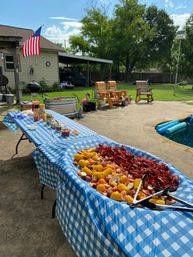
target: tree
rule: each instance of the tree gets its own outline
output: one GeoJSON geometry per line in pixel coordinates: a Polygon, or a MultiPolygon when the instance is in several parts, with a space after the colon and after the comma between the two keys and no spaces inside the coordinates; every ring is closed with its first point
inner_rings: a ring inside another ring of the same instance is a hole
{"type": "Polygon", "coordinates": [[[111,4],[111,0],[99,0],[101,1],[95,0],[88,0],[88,6],[87,10],[96,10],[96,9],[100,10],[101,13],[105,15],[109,15],[108,14],[111,4]]]}
{"type": "Polygon", "coordinates": [[[171,48],[175,34],[175,28],[172,21],[166,12],[162,10],[158,10],[156,6],[151,6],[147,8],[143,5],[138,4],[138,0],[120,0],[121,4],[117,5],[115,11],[115,18],[113,22],[114,26],[114,41],[119,52],[115,53],[120,57],[116,59],[120,61],[124,64],[126,73],[126,80],[128,79],[130,74],[134,68],[144,68],[149,67],[153,65],[159,65],[167,63],[170,58],[171,54],[171,48]]]}
{"type": "Polygon", "coordinates": [[[87,41],[85,40],[84,40],[83,36],[79,35],[73,35],[69,38],[70,48],[70,52],[74,53],[72,54],[78,53],[82,53],[80,54],[84,55],[89,53],[89,46],[87,41]]]}
{"type": "Polygon", "coordinates": [[[172,21],[164,10],[159,10],[154,6],[147,7],[144,5],[139,4],[137,0],[120,0],[120,3],[115,6],[114,15],[110,20],[106,14],[108,9],[96,7],[97,2],[93,0],[91,9],[88,9],[86,15],[82,20],[82,27],[80,36],[74,36],[70,39],[72,51],[77,52],[86,53],[95,57],[102,58],[113,59],[114,63],[113,69],[118,73],[121,66],[125,66],[125,79],[128,80],[130,74],[134,68],[144,68],[155,64],[160,66],[168,62],[171,55],[170,51],[175,33],[175,28],[172,21]]]}
{"type": "Polygon", "coordinates": [[[91,55],[95,57],[106,58],[108,58],[110,49],[109,48],[109,38],[111,33],[111,29],[109,25],[109,22],[108,17],[101,12],[100,9],[92,9],[88,10],[87,14],[82,20],[82,27],[81,31],[80,36],[72,36],[70,37],[70,41],[71,47],[73,52],[80,52],[85,54],[86,53],[91,55]]]}
{"type": "Polygon", "coordinates": [[[103,58],[108,58],[109,56],[109,41],[111,33],[111,28],[109,22],[108,17],[101,12],[100,9],[91,9],[93,10],[89,10],[86,17],[84,17],[82,21],[83,25],[81,33],[89,45],[90,51],[93,55],[93,56],[103,58]]]}
{"type": "Polygon", "coordinates": [[[144,18],[150,27],[150,28],[154,30],[154,37],[149,38],[146,42],[147,46],[146,49],[146,53],[143,55],[148,57],[149,63],[150,65],[154,65],[163,66],[161,67],[167,66],[167,63],[170,63],[171,59],[171,50],[175,36],[176,32],[176,28],[173,23],[172,19],[169,16],[164,10],[160,10],[155,6],[150,6],[150,7],[146,9],[144,18]]]}
{"type": "MultiPolygon", "coordinates": [[[[191,15],[187,22],[185,27],[186,35],[186,39],[181,41],[181,51],[179,67],[179,72],[184,75],[191,76],[193,75],[193,47],[192,49],[193,41],[193,14],[191,14],[191,15]]],[[[176,43],[177,45],[177,42],[176,43]]],[[[179,45],[179,42],[178,43],[179,45]]]]}
{"type": "Polygon", "coordinates": [[[114,56],[116,56],[120,66],[121,62],[125,67],[125,72],[126,76],[125,79],[128,80],[130,74],[137,63],[139,63],[143,56],[146,49],[146,45],[144,43],[144,39],[149,38],[153,32],[143,19],[145,10],[145,5],[139,5],[137,0],[121,0],[120,4],[116,5],[115,10],[115,17],[112,22],[113,30],[112,28],[113,34],[114,56]]]}

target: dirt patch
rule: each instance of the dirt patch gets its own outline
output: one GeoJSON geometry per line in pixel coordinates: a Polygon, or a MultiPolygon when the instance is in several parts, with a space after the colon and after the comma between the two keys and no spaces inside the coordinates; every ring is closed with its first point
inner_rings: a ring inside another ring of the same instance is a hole
{"type": "Polygon", "coordinates": [[[32,257],[36,256],[41,257],[49,256],[53,257],[58,256],[75,257],[57,222],[57,219],[52,219],[51,214],[52,206],[55,199],[55,195],[54,191],[47,188],[45,190],[45,199],[41,200],[40,197],[40,187],[38,173],[31,155],[22,157],[5,161],[0,161],[0,192],[1,190],[0,199],[0,225],[1,229],[0,244],[0,257],[19,257],[23,256],[32,257]]]}

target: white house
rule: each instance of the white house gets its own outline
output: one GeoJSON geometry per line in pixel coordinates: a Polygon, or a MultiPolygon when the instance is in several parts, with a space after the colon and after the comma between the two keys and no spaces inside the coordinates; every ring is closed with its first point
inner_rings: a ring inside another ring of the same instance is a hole
{"type": "Polygon", "coordinates": [[[15,88],[16,79],[15,72],[19,73],[18,74],[18,80],[23,82],[28,83],[33,80],[38,81],[45,80],[48,85],[51,85],[55,82],[59,82],[59,75],[58,52],[64,50],[64,49],[41,36],[40,47],[41,51],[40,55],[36,56],[23,57],[20,49],[23,42],[30,37],[33,32],[33,30],[3,25],[0,25],[0,74],[4,75],[8,78],[9,82],[8,86],[14,88],[15,88]],[[14,56],[18,63],[18,67],[16,71],[14,69],[14,56]]]}

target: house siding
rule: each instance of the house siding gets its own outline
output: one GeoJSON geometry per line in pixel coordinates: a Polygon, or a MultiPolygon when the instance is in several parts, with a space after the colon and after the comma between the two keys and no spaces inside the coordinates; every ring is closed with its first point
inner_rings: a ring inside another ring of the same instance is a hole
{"type": "MultiPolygon", "coordinates": [[[[4,59],[0,59],[0,65],[2,68],[2,74],[6,76],[8,78],[9,82],[7,86],[14,88],[15,86],[14,71],[5,71],[5,66],[4,59]]],[[[12,56],[13,52],[12,50],[11,52],[11,48],[10,50],[6,50],[5,52],[5,50],[1,50],[2,53],[5,54],[11,54],[12,56]]]]}
{"type": "Polygon", "coordinates": [[[33,80],[37,81],[44,80],[48,85],[52,85],[55,82],[59,82],[58,53],[56,52],[49,52],[41,51],[41,54],[38,56],[33,56],[25,58],[22,56],[20,57],[21,67],[20,77],[20,81],[29,82],[33,80]],[[34,71],[33,74],[30,74],[30,68],[33,68],[34,71]],[[46,62],[50,62],[50,67],[46,67],[46,62]]]}
{"type": "MultiPolygon", "coordinates": [[[[19,56],[20,66],[21,67],[19,71],[19,77],[20,81],[25,81],[23,82],[28,83],[33,80],[34,80],[38,82],[42,80],[46,80],[45,81],[48,85],[52,85],[55,82],[59,82],[59,73],[58,56],[58,52],[56,51],[49,51],[41,50],[41,54],[37,56],[32,56],[24,58],[19,52],[19,56]],[[51,65],[48,67],[46,66],[46,62],[50,62],[51,65]],[[33,68],[33,73],[30,73],[31,68],[33,68]]],[[[5,71],[4,62],[4,60],[0,60],[0,65],[2,68],[2,73],[8,78],[9,82],[8,87],[15,88],[14,72],[12,71],[5,71]]],[[[6,51],[6,53],[11,53],[11,49],[10,51],[6,51]]]]}

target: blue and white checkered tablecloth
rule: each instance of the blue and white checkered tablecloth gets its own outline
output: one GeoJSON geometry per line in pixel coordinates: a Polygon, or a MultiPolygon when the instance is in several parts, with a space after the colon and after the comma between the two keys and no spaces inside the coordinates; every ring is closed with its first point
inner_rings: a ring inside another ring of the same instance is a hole
{"type": "Polygon", "coordinates": [[[89,136],[93,135],[97,135],[97,133],[78,123],[66,117],[55,112],[50,110],[46,110],[47,113],[51,113],[55,119],[61,123],[63,123],[65,127],[70,129],[73,130],[78,130],[79,134],[75,136],[73,135],[68,136],[70,137],[62,137],[59,132],[58,132],[45,122],[41,120],[39,121],[34,122],[33,117],[29,116],[26,117],[21,119],[18,115],[18,118],[17,115],[19,113],[13,112],[8,113],[9,117],[10,117],[12,122],[8,125],[7,123],[7,126],[11,128],[14,120],[18,128],[20,128],[27,138],[37,146],[44,144],[52,144],[58,142],[60,142],[60,144],[65,143],[76,138],[80,138],[89,136]],[[37,128],[31,130],[30,126],[33,125],[37,128]]]}
{"type": "MultiPolygon", "coordinates": [[[[131,208],[125,203],[120,203],[110,199],[100,194],[94,189],[89,186],[85,181],[78,177],[76,173],[78,169],[73,165],[73,155],[79,150],[91,147],[96,146],[96,142],[89,143],[85,141],[81,140],[69,146],[66,150],[63,158],[59,160],[57,164],[62,173],[57,188],[57,205],[56,207],[57,217],[64,233],[67,237],[78,256],[85,256],[89,257],[98,256],[130,256],[134,257],[145,256],[155,257],[153,256],[165,257],[169,256],[184,257],[193,256],[193,213],[174,211],[175,210],[154,211],[143,208],[131,208]]],[[[180,185],[174,195],[193,203],[193,182],[170,164],[169,169],[174,173],[180,176],[180,185]]],[[[126,148],[135,154],[143,156],[163,162],[158,158],[145,152],[126,146],[126,148]]],[[[103,142],[106,144],[119,145],[111,142],[103,142]]]]}
{"type": "Polygon", "coordinates": [[[15,132],[19,129],[18,128],[17,124],[16,124],[14,119],[8,114],[5,114],[7,115],[3,118],[2,122],[11,132],[15,132]]]}
{"type": "MultiPolygon", "coordinates": [[[[38,125],[38,132],[26,130],[26,125],[31,123],[30,118],[22,119],[18,119],[16,123],[35,145],[40,146],[35,150],[34,157],[41,166],[41,182],[57,190],[57,197],[56,214],[61,227],[71,244],[73,248],[79,257],[111,256],[119,257],[130,256],[135,257],[146,256],[155,257],[153,256],[166,257],[170,256],[181,257],[188,257],[193,256],[193,213],[175,211],[170,210],[158,211],[153,211],[143,208],[131,208],[125,203],[120,203],[105,197],[89,186],[89,184],[77,176],[77,168],[73,164],[73,156],[79,150],[97,146],[100,143],[120,146],[120,144],[101,137],[83,127],[81,132],[81,125],[61,115],[56,114],[56,119],[70,128],[79,130],[79,136],[66,140],[55,135],[50,136],[51,129],[45,128],[43,122],[33,123],[38,125]]],[[[193,182],[169,163],[168,165],[170,170],[175,174],[179,175],[180,179],[180,185],[175,193],[178,197],[193,203],[193,182]]],[[[128,150],[137,155],[141,155],[162,162],[160,159],[150,154],[128,146],[125,146],[128,150]]]]}
{"type": "MultiPolygon", "coordinates": [[[[56,190],[58,181],[58,170],[54,167],[53,163],[49,162],[49,161],[45,155],[37,148],[36,148],[33,153],[33,158],[35,162],[36,166],[38,170],[40,183],[49,187],[52,189],[56,190]]],[[[47,147],[47,145],[42,145],[45,147],[47,147]]]]}
{"type": "MultiPolygon", "coordinates": [[[[60,160],[63,160],[66,151],[69,147],[71,144],[75,144],[79,142],[80,138],[75,138],[70,141],[71,142],[66,142],[66,144],[57,142],[54,144],[48,144],[39,146],[33,153],[33,157],[37,167],[39,173],[40,183],[45,185],[55,190],[56,190],[57,186],[58,176],[62,176],[63,172],[63,168],[65,171],[65,165],[61,170],[60,165],[60,160]]],[[[101,136],[89,136],[85,138],[83,138],[80,140],[86,141],[88,145],[92,143],[95,144],[102,143],[105,141],[109,141],[114,142],[109,139],[105,138],[101,136]]]]}
{"type": "MultiPolygon", "coordinates": [[[[70,243],[77,256],[82,257],[97,257],[118,257],[125,256],[120,249],[119,249],[114,245],[111,242],[104,234],[100,227],[98,226],[97,219],[95,220],[93,213],[93,208],[87,200],[88,187],[77,184],[75,178],[72,176],[68,176],[65,172],[64,179],[59,180],[57,191],[57,196],[56,215],[62,230],[70,243]]],[[[71,170],[66,170],[71,175],[71,170]]]]}

